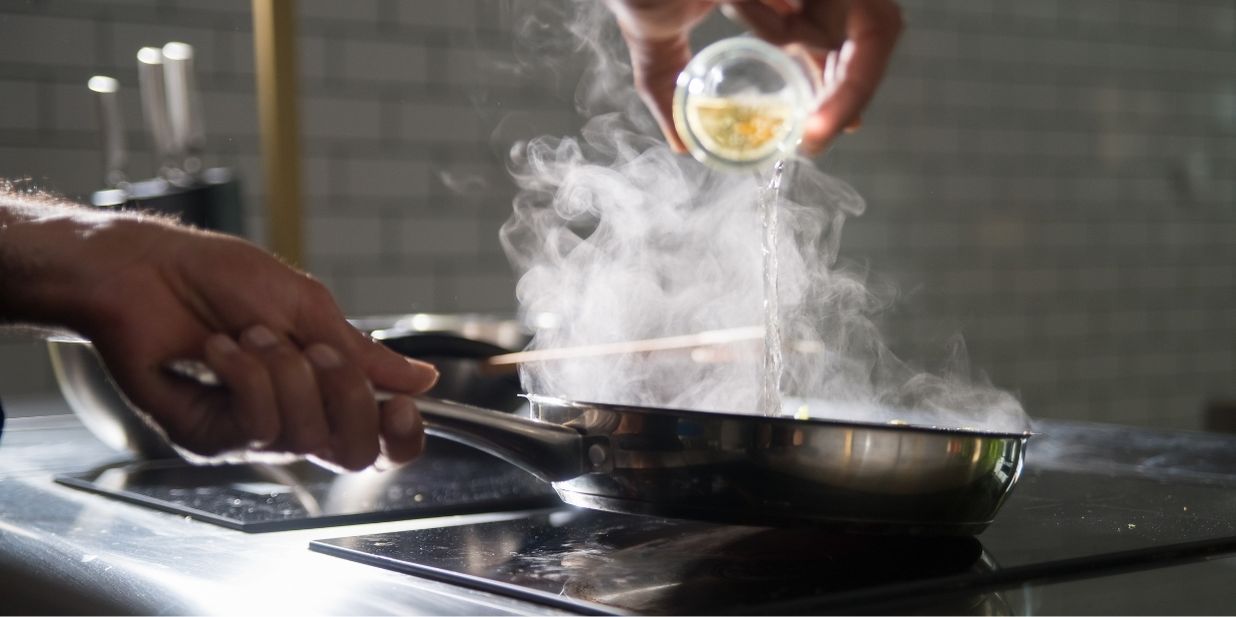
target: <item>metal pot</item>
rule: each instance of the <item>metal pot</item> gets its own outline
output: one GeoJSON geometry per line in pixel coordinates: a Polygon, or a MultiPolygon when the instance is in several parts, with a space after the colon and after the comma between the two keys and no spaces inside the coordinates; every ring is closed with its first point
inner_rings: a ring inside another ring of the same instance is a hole
{"type": "Polygon", "coordinates": [[[118,451],[130,452],[144,459],[161,459],[178,457],[163,433],[123,395],[112,379],[94,348],[87,340],[71,336],[53,336],[47,342],[52,368],[61,391],[67,403],[86,428],[105,444],[118,451]]]}

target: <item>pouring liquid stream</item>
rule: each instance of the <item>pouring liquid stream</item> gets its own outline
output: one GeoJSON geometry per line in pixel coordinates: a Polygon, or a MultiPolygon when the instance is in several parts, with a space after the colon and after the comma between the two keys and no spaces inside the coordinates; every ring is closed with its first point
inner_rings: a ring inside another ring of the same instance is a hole
{"type": "Polygon", "coordinates": [[[764,351],[758,403],[760,412],[767,416],[779,416],[783,410],[780,389],[783,371],[783,350],[780,319],[778,278],[778,206],[781,182],[784,169],[784,161],[780,160],[774,164],[767,183],[757,192],[762,226],[763,315],[765,330],[764,351]]]}

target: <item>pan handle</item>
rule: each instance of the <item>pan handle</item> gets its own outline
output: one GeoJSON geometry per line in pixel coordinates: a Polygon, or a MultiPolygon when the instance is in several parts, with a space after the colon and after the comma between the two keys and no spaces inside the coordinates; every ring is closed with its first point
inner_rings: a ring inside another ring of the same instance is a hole
{"type": "Polygon", "coordinates": [[[577,431],[567,427],[449,401],[426,397],[414,397],[415,402],[425,421],[427,433],[464,444],[493,455],[515,465],[548,482],[564,481],[581,475],[589,471],[584,454],[582,435],[577,431]]]}
{"type": "MultiPolygon", "coordinates": [[[[584,452],[584,440],[581,433],[569,427],[520,417],[506,413],[428,397],[413,397],[426,423],[426,432],[484,451],[519,467],[548,482],[562,481],[577,477],[591,470],[584,452]]],[[[170,373],[209,387],[219,387],[220,380],[213,370],[199,360],[182,359],[169,362],[164,368],[170,373]]],[[[377,400],[388,400],[393,393],[377,390],[377,400]]]]}

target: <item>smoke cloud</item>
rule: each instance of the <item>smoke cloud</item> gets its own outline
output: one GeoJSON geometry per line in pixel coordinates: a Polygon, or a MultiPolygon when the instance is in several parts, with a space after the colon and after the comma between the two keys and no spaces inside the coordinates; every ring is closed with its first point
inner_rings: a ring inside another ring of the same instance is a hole
{"type": "MultiPolygon", "coordinates": [[[[516,292],[523,313],[555,315],[557,327],[537,331],[532,350],[645,339],[762,325],[763,294],[759,194],[764,181],[755,174],[718,171],[671,152],[651,126],[630,87],[629,72],[600,3],[586,2],[569,30],[582,36],[595,61],[578,89],[577,104],[592,117],[577,137],[540,137],[512,148],[511,172],[520,189],[501,235],[503,246],[520,276],[516,292]]],[[[888,306],[887,296],[871,291],[863,271],[838,259],[844,222],[866,209],[863,199],[848,185],[805,160],[788,160],[778,204],[779,303],[786,362],[781,391],[787,399],[786,413],[857,421],[1010,431],[1026,431],[1029,423],[1016,398],[971,375],[963,343],[955,341],[946,368],[932,375],[901,360],[886,346],[872,318],[888,306]]],[[[698,351],[670,351],[525,364],[520,371],[527,392],[577,400],[752,414],[757,412],[763,342],[757,340],[698,351]]]]}

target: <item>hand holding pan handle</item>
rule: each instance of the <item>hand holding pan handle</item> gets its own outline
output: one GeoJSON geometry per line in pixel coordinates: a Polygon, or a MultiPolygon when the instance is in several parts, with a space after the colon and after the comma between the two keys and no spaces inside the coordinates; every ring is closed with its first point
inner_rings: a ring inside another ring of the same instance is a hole
{"type": "MultiPolygon", "coordinates": [[[[553,483],[560,497],[572,505],[607,511],[744,524],[830,524],[881,532],[976,535],[988,526],[1021,475],[1028,433],[872,424],[660,409],[567,401],[535,396],[530,399],[540,421],[424,397],[415,398],[429,432],[491,453],[553,483]]],[[[189,377],[207,383],[202,374],[189,377]]]]}
{"type": "MultiPolygon", "coordinates": [[[[473,447],[516,465],[543,480],[553,482],[571,479],[591,471],[585,457],[583,436],[576,429],[455,402],[421,396],[413,398],[425,421],[427,433],[473,447]]],[[[220,387],[220,382],[216,374],[202,362],[195,360],[176,360],[167,364],[166,369],[171,373],[209,387],[220,387]]],[[[378,401],[389,400],[391,393],[377,390],[378,401]]]]}

